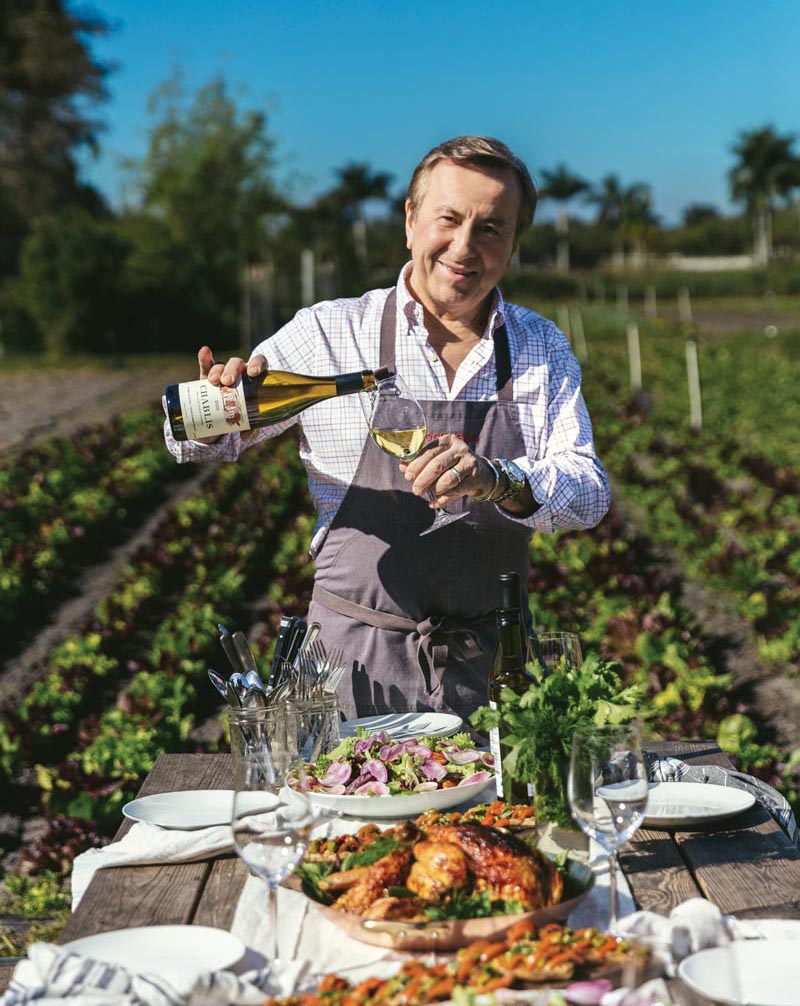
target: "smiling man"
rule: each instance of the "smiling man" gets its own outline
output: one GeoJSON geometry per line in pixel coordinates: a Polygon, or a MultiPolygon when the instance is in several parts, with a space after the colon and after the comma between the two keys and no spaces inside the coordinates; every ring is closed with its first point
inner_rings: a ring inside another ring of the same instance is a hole
{"type": "Polygon", "coordinates": [[[427,447],[412,460],[397,462],[371,440],[357,396],[333,399],[284,422],[207,442],[174,442],[165,423],[166,442],[178,461],[237,458],[242,450],[297,423],[301,426],[300,450],[319,517],[310,547],[317,568],[309,618],[320,622],[326,647],[343,646],[349,665],[338,694],[347,717],[391,712],[452,711],[465,717],[486,700],[488,670],[496,640],[495,618],[499,573],[515,570],[527,581],[531,535],[534,529],[592,528],[609,506],[608,478],[594,451],[591,426],[581,393],[579,367],[562,332],[537,313],[505,301],[498,287],[522,232],[532,223],[537,194],[525,165],[500,140],[465,135],[430,150],[413,173],[406,202],[406,239],[411,258],[392,289],[371,290],[359,298],[325,302],[300,311],[288,325],[256,347],[248,362],[236,357],[218,365],[207,345],[199,351],[200,376],[225,386],[272,368],[308,374],[344,373],[386,365],[400,374],[426,413],[427,447]],[[466,510],[464,518],[431,535],[419,536],[431,524],[431,509],[444,506],[466,510]]]}

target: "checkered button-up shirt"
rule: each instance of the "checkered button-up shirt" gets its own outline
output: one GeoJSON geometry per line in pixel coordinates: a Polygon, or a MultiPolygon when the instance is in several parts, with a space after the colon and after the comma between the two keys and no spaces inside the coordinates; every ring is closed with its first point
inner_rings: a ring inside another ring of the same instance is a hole
{"type": "MultiPolygon", "coordinates": [[[[428,339],[421,306],[411,295],[405,281],[407,265],[400,274],[397,289],[397,333],[394,365],[418,400],[483,401],[497,399],[493,331],[505,322],[508,335],[515,400],[526,450],[525,456],[513,459],[526,474],[540,508],[528,518],[515,518],[501,510],[507,518],[548,532],[556,528],[592,528],[608,510],[609,492],[607,474],[595,454],[590,420],[580,390],[580,369],[564,335],[551,322],[532,311],[504,301],[498,289],[484,334],[458,369],[453,385],[449,388],[443,364],[428,339]]],[[[286,421],[240,434],[232,432],[213,444],[175,441],[165,422],[165,441],[178,462],[218,459],[234,461],[245,448],[281,433],[296,423],[301,425],[300,451],[318,516],[310,552],[317,553],[355,475],[368,432],[358,394],[322,402],[286,421]]],[[[252,351],[266,357],[269,368],[313,375],[341,374],[378,367],[381,317],[389,289],[369,291],[359,298],[328,301],[299,311],[294,319],[252,351]]]]}

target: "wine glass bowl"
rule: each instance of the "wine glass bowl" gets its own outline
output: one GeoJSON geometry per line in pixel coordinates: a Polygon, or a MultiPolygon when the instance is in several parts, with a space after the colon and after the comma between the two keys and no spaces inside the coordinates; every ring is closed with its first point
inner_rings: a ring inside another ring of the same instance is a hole
{"type": "Polygon", "coordinates": [[[609,858],[610,930],[615,930],[618,915],[617,880],[618,849],[638,830],[644,819],[649,791],[646,767],[642,750],[639,724],[635,722],[621,725],[591,726],[576,730],[573,736],[568,777],[568,797],[572,815],[581,829],[604,849],[609,858]]]}
{"type": "Polygon", "coordinates": [[[421,452],[425,445],[427,428],[424,412],[401,378],[396,374],[377,383],[375,388],[367,396],[360,396],[371,438],[381,450],[400,460],[411,460],[421,452]]]}
{"type": "MultiPolygon", "coordinates": [[[[426,445],[427,425],[424,411],[399,374],[392,374],[388,378],[378,381],[374,389],[366,396],[360,396],[370,436],[382,451],[401,461],[408,461],[418,456],[426,445]]],[[[434,521],[432,525],[420,533],[420,537],[428,534],[466,516],[466,511],[454,514],[440,506],[436,508],[434,521]]],[[[432,487],[427,492],[429,499],[436,500],[436,494],[432,487]]]]}
{"type": "Polygon", "coordinates": [[[579,666],[582,662],[582,653],[578,634],[571,632],[544,632],[530,637],[530,648],[532,657],[539,663],[545,673],[550,673],[560,665],[573,666],[579,666]]]}

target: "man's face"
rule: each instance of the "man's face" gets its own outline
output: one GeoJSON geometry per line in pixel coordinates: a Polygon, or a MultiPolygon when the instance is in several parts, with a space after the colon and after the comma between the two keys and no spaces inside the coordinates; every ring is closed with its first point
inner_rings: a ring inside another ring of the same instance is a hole
{"type": "Polygon", "coordinates": [[[514,246],[515,229],[520,198],[519,186],[512,171],[479,169],[444,160],[435,165],[428,176],[427,185],[415,213],[406,201],[406,224],[407,246],[412,254],[411,289],[426,308],[440,318],[469,322],[481,311],[488,295],[500,280],[508,265],[514,246]]]}

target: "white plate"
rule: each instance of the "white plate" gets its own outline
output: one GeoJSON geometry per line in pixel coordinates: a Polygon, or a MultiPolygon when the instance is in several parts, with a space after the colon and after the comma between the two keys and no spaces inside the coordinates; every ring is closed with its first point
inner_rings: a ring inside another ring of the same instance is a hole
{"type": "MultiPolygon", "coordinates": [[[[221,790],[192,790],[156,794],[131,801],[123,807],[123,814],[132,820],[145,822],[169,829],[192,830],[218,825],[231,824],[233,789],[221,790]]],[[[268,810],[277,803],[277,798],[270,794],[254,793],[246,795],[253,800],[252,812],[268,810]]]]}
{"type": "Polygon", "coordinates": [[[344,722],[340,726],[340,738],[355,736],[358,727],[364,727],[373,732],[385,731],[395,742],[424,736],[448,737],[457,733],[463,728],[463,720],[455,714],[435,713],[398,713],[364,717],[344,722]]]}
{"type": "Polygon", "coordinates": [[[716,1003],[755,1006],[796,1006],[800,1000],[800,958],[795,941],[765,939],[736,941],[723,947],[714,947],[694,954],[682,961],[678,969],[679,977],[699,995],[716,1003]]]}
{"type": "Polygon", "coordinates": [[[658,782],[650,785],[644,821],[644,827],[664,828],[701,826],[728,818],[752,807],[756,800],[751,794],[743,790],[703,783],[681,782],[658,782]]]}
{"type": "Polygon", "coordinates": [[[365,818],[415,817],[431,807],[440,810],[452,808],[468,801],[473,801],[486,789],[495,785],[494,777],[477,783],[465,782],[458,786],[422,792],[388,796],[337,795],[314,792],[310,793],[312,802],[328,810],[365,818]]]}
{"type": "Polygon", "coordinates": [[[63,946],[87,958],[120,965],[132,973],[157,975],[177,987],[185,986],[200,974],[227,968],[238,961],[246,951],[242,941],[227,931],[211,927],[188,925],[162,925],[111,931],[68,942],[63,946]]]}
{"type": "Polygon", "coordinates": [[[733,919],[733,929],[736,939],[754,939],[787,940],[796,941],[800,940],[800,919],[776,919],[733,919]]]}

